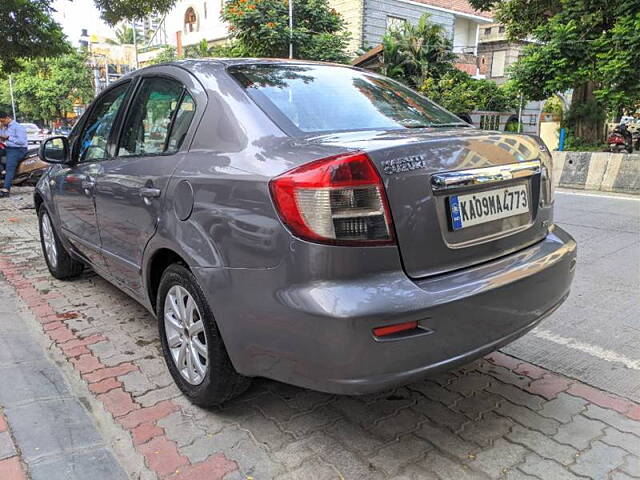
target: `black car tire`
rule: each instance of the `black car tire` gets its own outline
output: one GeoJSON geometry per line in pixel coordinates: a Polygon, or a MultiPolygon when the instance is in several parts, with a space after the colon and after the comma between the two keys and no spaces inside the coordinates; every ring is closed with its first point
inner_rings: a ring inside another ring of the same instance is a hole
{"type": "Polygon", "coordinates": [[[82,272],[84,268],[84,264],[72,257],[71,257],[60,240],[54,227],[49,214],[44,204],[41,204],[38,210],[38,214],[40,238],[44,258],[48,268],[53,277],[60,280],[70,279],[79,276],[82,272]],[[45,240],[43,232],[43,222],[48,220],[51,232],[52,240],[55,244],[57,257],[55,264],[50,261],[45,244],[45,240]]]}
{"type": "Polygon", "coordinates": [[[156,304],[159,332],[164,356],[169,370],[176,384],[192,403],[202,407],[216,406],[235,398],[246,390],[251,383],[251,379],[237,373],[230,360],[215,320],[204,294],[192,272],[181,264],[173,264],[164,271],[159,286],[156,304]],[[204,328],[208,356],[206,373],[201,383],[197,385],[191,384],[183,377],[175,363],[169,347],[166,332],[164,317],[166,297],[173,286],[179,286],[186,290],[196,303],[204,328]]]}

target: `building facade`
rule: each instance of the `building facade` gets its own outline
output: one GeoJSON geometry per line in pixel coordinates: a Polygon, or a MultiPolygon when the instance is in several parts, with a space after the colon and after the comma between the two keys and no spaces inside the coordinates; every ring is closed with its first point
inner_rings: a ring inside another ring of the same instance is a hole
{"type": "Polygon", "coordinates": [[[390,28],[406,22],[416,23],[423,14],[429,14],[431,21],[442,26],[454,45],[454,51],[464,59],[463,63],[473,65],[471,74],[475,74],[475,58],[470,61],[467,57],[471,55],[475,57],[479,34],[481,27],[492,22],[491,14],[484,12],[478,12],[473,9],[466,0],[329,0],[330,5],[343,16],[351,34],[350,53],[354,54],[374,47],[380,43],[386,31],[390,28]]]}
{"type": "Polygon", "coordinates": [[[151,49],[166,46],[173,46],[180,54],[185,47],[197,44],[204,40],[210,43],[220,42],[228,37],[228,25],[219,18],[224,0],[179,0],[170,12],[165,15],[160,21],[157,29],[148,42],[147,48],[151,49]]]}

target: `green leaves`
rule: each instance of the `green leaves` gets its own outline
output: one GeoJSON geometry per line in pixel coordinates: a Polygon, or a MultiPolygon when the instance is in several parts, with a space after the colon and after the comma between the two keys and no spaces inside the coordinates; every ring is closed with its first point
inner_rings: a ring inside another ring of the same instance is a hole
{"type": "Polygon", "coordinates": [[[400,28],[393,29],[385,34],[382,41],[383,49],[383,60],[382,73],[398,80],[414,88],[420,87],[427,78],[438,78],[452,69],[456,57],[452,50],[452,45],[441,26],[430,22],[428,14],[424,14],[416,25],[407,22],[400,28]]]}
{"type": "Polygon", "coordinates": [[[38,58],[57,55],[70,50],[60,27],[53,19],[52,15],[53,11],[50,5],[50,0],[1,0],[0,5],[0,70],[6,73],[19,70],[19,58],[38,58]]]}
{"type": "Polygon", "coordinates": [[[519,101],[519,93],[509,85],[500,86],[491,81],[475,79],[466,73],[453,68],[438,79],[430,78],[425,81],[420,89],[426,96],[432,99],[445,108],[457,114],[467,114],[476,110],[499,111],[506,111],[517,108],[519,101]]]}
{"type": "Polygon", "coordinates": [[[92,72],[87,64],[85,53],[74,50],[67,54],[52,58],[32,60],[21,60],[20,65],[20,72],[13,77],[14,89],[17,104],[21,119],[41,119],[47,121],[62,117],[67,113],[73,111],[74,104],[86,104],[93,96],[92,72]]]}
{"type": "MultiPolygon", "coordinates": [[[[247,56],[264,57],[288,57],[290,36],[288,0],[230,0],[224,3],[222,18],[230,24],[230,31],[236,45],[231,47],[231,51],[247,56]]],[[[343,62],[347,61],[345,50],[350,35],[344,29],[344,23],[340,15],[334,10],[329,8],[327,0],[294,0],[294,25],[292,38],[295,58],[343,62]]]]}

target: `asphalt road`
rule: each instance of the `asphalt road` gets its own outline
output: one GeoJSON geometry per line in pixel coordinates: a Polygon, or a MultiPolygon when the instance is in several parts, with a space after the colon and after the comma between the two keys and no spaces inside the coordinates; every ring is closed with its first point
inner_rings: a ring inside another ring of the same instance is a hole
{"type": "Polygon", "coordinates": [[[578,264],[571,294],[565,304],[529,334],[502,350],[524,360],[636,401],[640,401],[640,198],[621,197],[559,191],[556,195],[556,223],[571,233],[578,242],[578,264]]]}

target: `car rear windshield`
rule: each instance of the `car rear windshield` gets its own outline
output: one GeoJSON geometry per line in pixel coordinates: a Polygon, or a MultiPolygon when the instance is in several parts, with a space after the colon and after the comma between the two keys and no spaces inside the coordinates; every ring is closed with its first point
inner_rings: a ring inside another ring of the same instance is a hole
{"type": "Polygon", "coordinates": [[[325,65],[296,65],[250,64],[229,67],[228,72],[242,85],[253,100],[288,134],[376,129],[389,129],[468,125],[454,115],[413,91],[389,79],[350,68],[325,65]]]}

